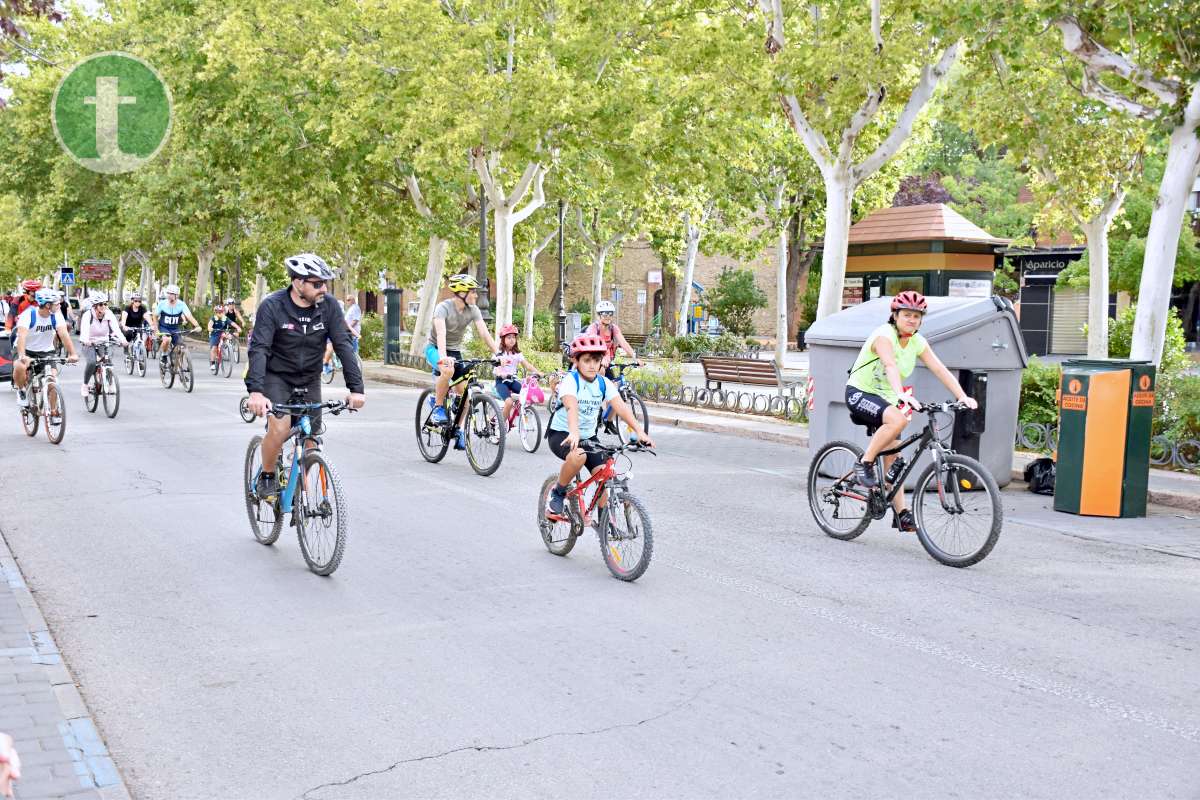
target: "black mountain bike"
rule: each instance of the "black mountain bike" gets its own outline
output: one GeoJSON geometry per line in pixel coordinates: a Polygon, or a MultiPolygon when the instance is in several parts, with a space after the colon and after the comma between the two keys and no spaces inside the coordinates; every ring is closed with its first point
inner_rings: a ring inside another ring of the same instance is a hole
{"type": "Polygon", "coordinates": [[[473,470],[480,476],[490,476],[500,467],[504,454],[507,424],[502,418],[501,408],[492,397],[483,392],[478,377],[478,367],[483,364],[499,365],[498,359],[459,360],[466,371],[459,379],[452,382],[447,399],[448,424],[434,423],[432,416],[436,394],[434,389],[427,389],[419,396],[415,422],[417,442],[422,455],[429,463],[437,463],[443,459],[451,443],[456,441],[461,431],[468,460],[473,470]],[[453,388],[466,383],[463,393],[454,393],[453,388]]]}
{"type": "Polygon", "coordinates": [[[898,454],[915,444],[916,451],[889,488],[882,480],[878,487],[868,489],[854,481],[853,464],[862,457],[863,447],[847,441],[832,441],[820,448],[812,458],[807,483],[809,506],[818,525],[831,538],[850,541],[863,533],[872,520],[882,519],[924,453],[929,451],[933,458],[916,479],[912,500],[918,539],[931,557],[943,564],[956,567],[972,566],[987,556],[998,541],[1003,517],[998,486],[989,471],[977,460],[955,452],[937,437],[936,414],[967,410],[964,403],[936,403],[923,406],[927,419],[924,429],[880,454],[873,466],[878,477],[884,475],[883,456],[898,454]]]}

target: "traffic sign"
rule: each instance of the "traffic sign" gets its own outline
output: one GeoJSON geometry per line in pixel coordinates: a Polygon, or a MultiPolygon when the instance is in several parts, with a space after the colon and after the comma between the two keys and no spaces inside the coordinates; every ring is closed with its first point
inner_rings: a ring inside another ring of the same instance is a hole
{"type": "Polygon", "coordinates": [[[74,285],[75,281],[75,277],[73,271],[63,271],[60,275],[60,282],[64,285],[74,285]]]}
{"type": "Polygon", "coordinates": [[[81,276],[84,281],[107,281],[112,279],[112,264],[111,260],[105,259],[87,259],[80,263],[81,276]]]}

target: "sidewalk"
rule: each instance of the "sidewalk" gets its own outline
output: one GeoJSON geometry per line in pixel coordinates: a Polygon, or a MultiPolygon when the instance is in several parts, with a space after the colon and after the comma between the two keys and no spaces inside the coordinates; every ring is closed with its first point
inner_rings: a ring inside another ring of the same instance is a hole
{"type": "Polygon", "coordinates": [[[50,798],[85,798],[99,800],[128,800],[129,794],[54,643],[36,603],[25,583],[4,539],[0,535],[0,730],[12,736],[22,764],[22,777],[15,785],[15,796],[23,800],[50,798]]]}
{"type": "MultiPolygon", "coordinates": [[[[767,417],[657,403],[647,402],[651,423],[656,424],[793,445],[808,448],[808,427],[802,424],[790,423],[767,417]]],[[[1150,503],[1200,513],[1200,476],[1151,468],[1148,498],[1150,503]]],[[[364,362],[364,378],[381,382],[427,389],[431,384],[429,373],[402,367],[386,366],[379,362],[364,362]]],[[[1014,453],[1013,482],[1007,489],[1024,489],[1023,475],[1025,466],[1039,456],[1018,451],[1014,453]]]]}

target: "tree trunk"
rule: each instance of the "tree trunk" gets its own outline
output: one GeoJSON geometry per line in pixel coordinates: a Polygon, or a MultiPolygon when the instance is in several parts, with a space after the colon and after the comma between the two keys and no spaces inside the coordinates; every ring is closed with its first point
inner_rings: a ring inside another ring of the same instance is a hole
{"type": "Polygon", "coordinates": [[[427,268],[420,295],[419,308],[410,342],[410,355],[419,355],[424,352],[430,332],[434,309],[441,286],[448,241],[435,235],[430,235],[427,262],[427,268]]]}
{"type": "Polygon", "coordinates": [[[173,284],[178,285],[179,280],[178,273],[178,258],[173,257],[168,260],[168,284],[173,284]]]}
{"type": "Polygon", "coordinates": [[[690,214],[685,214],[684,219],[686,231],[686,244],[679,297],[679,320],[676,327],[676,335],[681,336],[686,335],[688,330],[688,320],[690,315],[691,293],[695,264],[700,238],[700,230],[698,226],[693,226],[690,221],[690,214]]]}
{"type": "Polygon", "coordinates": [[[661,288],[662,295],[660,325],[661,333],[664,339],[675,330],[675,316],[677,312],[676,302],[677,294],[677,275],[673,270],[673,264],[662,263],[663,282],[661,288]]]}
{"type": "Polygon", "coordinates": [[[496,330],[512,321],[513,283],[515,252],[513,241],[513,222],[511,213],[507,208],[493,207],[493,220],[496,269],[496,307],[494,313],[494,325],[496,330]]]}
{"type": "Polygon", "coordinates": [[[119,309],[123,307],[124,285],[127,269],[126,254],[121,254],[118,259],[116,281],[114,289],[113,308],[119,309]]]}
{"type": "Polygon", "coordinates": [[[261,304],[263,299],[267,293],[268,289],[265,276],[260,270],[266,266],[266,260],[259,259],[259,271],[256,275],[255,289],[254,294],[254,307],[256,311],[261,304]]]}
{"type": "Polygon", "coordinates": [[[195,284],[192,297],[192,309],[199,308],[204,300],[204,294],[208,287],[210,280],[212,263],[215,257],[216,251],[215,247],[210,244],[199,248],[197,252],[197,270],[195,284]]]}
{"type": "Polygon", "coordinates": [[[782,184],[777,187],[774,203],[778,226],[776,248],[776,329],[775,360],[779,369],[783,370],[789,337],[787,280],[788,272],[788,221],[781,218],[783,198],[786,187],[782,184]]]}
{"type": "Polygon", "coordinates": [[[816,319],[822,319],[841,310],[847,253],[852,199],[855,189],[851,176],[845,170],[832,171],[825,178],[827,204],[826,209],[826,224],[822,255],[822,277],[816,319]]]}
{"type": "Polygon", "coordinates": [[[1161,360],[1180,232],[1186,201],[1200,169],[1200,141],[1196,134],[1197,123],[1200,119],[1200,83],[1194,89],[1183,122],[1171,134],[1165,167],[1148,230],[1131,346],[1130,359],[1147,359],[1158,365],[1161,360]]]}
{"type": "Polygon", "coordinates": [[[1087,247],[1089,263],[1089,297],[1087,351],[1088,358],[1103,359],[1108,357],[1108,304],[1109,282],[1108,245],[1107,234],[1108,220],[1094,219],[1083,226],[1087,247]]]}
{"type": "Polygon", "coordinates": [[[525,281],[524,339],[532,340],[534,335],[534,321],[536,309],[536,281],[537,277],[536,260],[538,253],[534,252],[530,258],[525,281]]]}
{"type": "Polygon", "coordinates": [[[606,266],[606,262],[609,251],[608,247],[601,247],[593,252],[592,279],[592,309],[594,310],[599,302],[603,299],[603,282],[606,266]]]}

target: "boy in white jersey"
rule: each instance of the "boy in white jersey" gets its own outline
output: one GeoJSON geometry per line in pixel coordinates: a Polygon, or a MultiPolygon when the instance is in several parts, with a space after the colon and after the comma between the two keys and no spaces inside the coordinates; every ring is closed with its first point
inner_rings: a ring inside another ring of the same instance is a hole
{"type": "Polygon", "coordinates": [[[57,292],[47,289],[39,289],[35,294],[36,308],[28,308],[22,312],[16,324],[18,333],[16,351],[18,359],[14,362],[13,383],[18,387],[18,403],[23,406],[29,403],[24,390],[28,382],[28,372],[32,358],[46,358],[54,355],[54,342],[56,337],[62,342],[68,353],[68,362],[75,363],[79,359],[69,335],[66,320],[51,309],[59,300],[57,292]]]}

